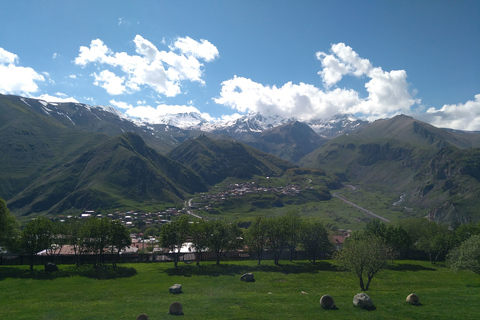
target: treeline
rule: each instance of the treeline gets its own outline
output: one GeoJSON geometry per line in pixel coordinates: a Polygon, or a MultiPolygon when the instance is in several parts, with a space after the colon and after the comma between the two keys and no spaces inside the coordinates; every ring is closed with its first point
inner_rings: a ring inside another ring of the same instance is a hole
{"type": "MultiPolygon", "coordinates": [[[[93,265],[96,266],[104,264],[104,255],[107,254],[118,256],[122,250],[131,244],[130,233],[120,222],[114,220],[94,218],[82,220],[71,220],[67,223],[55,222],[43,217],[32,219],[21,231],[18,227],[18,224],[11,214],[6,206],[4,201],[0,198],[0,245],[7,247],[12,251],[29,256],[30,265],[30,269],[33,270],[34,258],[39,252],[44,251],[45,255],[53,262],[55,256],[57,256],[65,245],[69,245],[75,256],[78,265],[82,263],[82,256],[86,255],[90,255],[94,256],[93,265]]],[[[112,258],[112,264],[116,266],[116,260],[112,258]]]]}
{"type": "Polygon", "coordinates": [[[191,242],[196,256],[197,265],[201,259],[202,252],[208,250],[215,253],[217,264],[219,264],[223,252],[243,248],[256,255],[259,266],[266,250],[272,251],[274,256],[274,263],[278,265],[281,256],[284,251],[288,250],[292,259],[296,250],[301,249],[307,252],[310,260],[313,264],[320,253],[332,250],[332,245],[329,239],[329,234],[323,223],[313,220],[303,219],[296,213],[289,213],[284,216],[278,217],[256,217],[246,229],[240,228],[237,223],[230,223],[223,220],[199,220],[191,223],[186,215],[168,224],[163,225],[160,231],[160,243],[162,247],[167,248],[174,254],[174,262],[176,267],[181,247],[187,240],[191,242]]]}

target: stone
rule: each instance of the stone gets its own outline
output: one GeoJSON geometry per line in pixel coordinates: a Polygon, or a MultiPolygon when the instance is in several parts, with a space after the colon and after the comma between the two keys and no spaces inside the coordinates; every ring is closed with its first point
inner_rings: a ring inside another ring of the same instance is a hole
{"type": "Polygon", "coordinates": [[[135,319],[136,320],[149,320],[149,318],[147,314],[143,313],[139,314],[135,319]]]}
{"type": "Polygon", "coordinates": [[[242,281],[249,282],[253,282],[255,281],[253,273],[246,273],[242,275],[240,279],[242,281]]]}
{"type": "Polygon", "coordinates": [[[59,270],[57,266],[53,263],[51,262],[47,262],[49,263],[45,264],[45,271],[48,272],[54,272],[59,270]]]}
{"type": "Polygon", "coordinates": [[[419,305],[420,303],[418,295],[414,293],[411,293],[411,294],[407,296],[406,301],[406,302],[411,304],[414,305],[419,305]]]}
{"type": "Polygon", "coordinates": [[[353,297],[353,304],[358,307],[366,309],[373,307],[373,303],[371,299],[367,294],[363,293],[359,293],[353,297]]]}
{"type": "Polygon", "coordinates": [[[332,296],[328,295],[323,295],[320,300],[320,305],[325,309],[333,309],[335,306],[335,302],[332,296]]]}
{"type": "Polygon", "coordinates": [[[170,293],[177,294],[183,293],[182,292],[182,285],[180,284],[176,284],[174,285],[169,288],[170,293]]]}
{"type": "Polygon", "coordinates": [[[170,305],[169,310],[169,314],[174,315],[183,315],[183,307],[181,303],[179,302],[174,302],[170,305]]]}

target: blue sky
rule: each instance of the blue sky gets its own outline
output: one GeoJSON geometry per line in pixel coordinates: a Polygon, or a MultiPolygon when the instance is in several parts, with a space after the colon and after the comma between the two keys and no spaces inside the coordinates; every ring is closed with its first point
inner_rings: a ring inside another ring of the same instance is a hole
{"type": "Polygon", "coordinates": [[[329,117],[337,113],[351,113],[368,120],[389,117],[401,113],[408,114],[438,126],[480,131],[480,1],[474,1],[141,1],[51,1],[1,1],[0,6],[0,93],[21,95],[53,101],[68,100],[94,105],[112,105],[128,115],[153,121],[164,114],[196,110],[213,121],[252,112],[304,119],[329,117]]]}

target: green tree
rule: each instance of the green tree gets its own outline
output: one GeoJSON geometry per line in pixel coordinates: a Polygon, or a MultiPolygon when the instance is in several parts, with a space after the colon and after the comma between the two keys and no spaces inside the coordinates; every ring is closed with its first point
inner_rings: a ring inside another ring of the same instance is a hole
{"type": "Polygon", "coordinates": [[[272,218],[268,218],[267,223],[268,227],[267,228],[267,232],[268,244],[269,248],[273,251],[274,257],[274,264],[278,265],[282,254],[288,242],[289,237],[288,236],[288,229],[287,229],[284,217],[274,217],[272,218]]]}
{"type": "Polygon", "coordinates": [[[0,247],[4,246],[8,248],[12,246],[19,233],[18,227],[18,223],[15,218],[10,212],[4,200],[0,198],[0,247]]]}
{"type": "Polygon", "coordinates": [[[453,270],[468,270],[480,275],[480,235],[473,235],[468,239],[463,242],[460,246],[454,249],[448,254],[447,259],[447,265],[453,270]]]}
{"type": "Polygon", "coordinates": [[[480,223],[475,224],[475,223],[470,222],[460,225],[455,231],[455,243],[460,244],[474,235],[479,235],[480,233],[480,223]]]}
{"type": "Polygon", "coordinates": [[[255,252],[258,262],[260,266],[263,255],[265,249],[268,241],[267,233],[269,224],[268,226],[267,218],[263,217],[256,217],[253,221],[249,227],[245,232],[245,240],[248,247],[250,251],[255,252]]]}
{"type": "Polygon", "coordinates": [[[287,238],[286,246],[290,253],[290,261],[292,261],[298,245],[300,241],[300,234],[299,230],[301,229],[302,221],[298,212],[287,212],[287,214],[281,219],[285,225],[285,230],[287,238]]]}
{"type": "Polygon", "coordinates": [[[109,232],[108,243],[112,255],[112,263],[113,267],[116,267],[116,263],[119,255],[122,250],[131,245],[131,240],[129,232],[121,223],[121,222],[117,220],[112,220],[114,221],[109,221],[108,234],[109,232]]]}
{"type": "Polygon", "coordinates": [[[309,259],[314,265],[316,262],[316,258],[320,252],[325,252],[331,249],[332,245],[329,239],[328,233],[322,222],[317,221],[313,221],[307,220],[302,222],[299,232],[300,236],[300,242],[308,254],[309,255],[309,259]]]}
{"type": "Polygon", "coordinates": [[[240,242],[242,233],[236,224],[229,223],[223,220],[208,221],[209,234],[208,245],[209,250],[215,253],[216,259],[216,264],[219,265],[220,263],[221,254],[230,250],[236,249],[240,246],[240,242]]]}
{"type": "Polygon", "coordinates": [[[30,268],[31,272],[33,270],[34,262],[35,255],[40,251],[50,249],[55,240],[55,236],[53,223],[49,220],[43,217],[39,217],[32,220],[28,223],[22,231],[19,241],[19,247],[21,251],[29,256],[30,268]]]}
{"type": "Polygon", "coordinates": [[[202,255],[202,252],[208,248],[208,240],[210,236],[210,231],[208,227],[208,223],[204,220],[199,220],[191,224],[190,234],[192,242],[192,246],[195,252],[196,265],[199,266],[202,255]]]}
{"type": "Polygon", "coordinates": [[[386,266],[389,257],[388,248],[382,238],[375,236],[363,234],[355,234],[346,240],[340,252],[338,252],[336,258],[340,266],[354,274],[359,279],[359,283],[361,290],[366,291],[368,290],[372,279],[380,270],[386,266]]]}
{"type": "Polygon", "coordinates": [[[169,223],[163,225],[160,231],[160,243],[164,248],[168,248],[173,253],[174,257],[174,264],[176,268],[178,264],[178,258],[181,248],[187,237],[190,232],[190,227],[188,218],[185,214],[178,219],[169,223]]]}
{"type": "Polygon", "coordinates": [[[81,256],[85,253],[84,246],[84,238],[82,233],[83,229],[83,220],[74,219],[70,219],[65,226],[65,239],[67,243],[71,245],[74,252],[77,267],[81,264],[81,256]]]}
{"type": "Polygon", "coordinates": [[[90,218],[84,223],[82,227],[83,249],[89,253],[94,255],[94,267],[104,264],[104,257],[105,251],[110,243],[109,240],[110,235],[109,232],[109,220],[106,218],[101,219],[97,218],[90,218]]]}

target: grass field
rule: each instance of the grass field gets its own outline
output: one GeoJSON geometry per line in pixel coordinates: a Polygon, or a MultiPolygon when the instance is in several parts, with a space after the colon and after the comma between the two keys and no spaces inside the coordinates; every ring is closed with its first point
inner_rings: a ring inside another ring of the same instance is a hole
{"type": "Polygon", "coordinates": [[[375,310],[368,311],[355,308],[352,303],[353,296],[360,291],[356,279],[350,274],[337,270],[333,261],[321,261],[315,266],[305,261],[288,262],[282,260],[280,266],[275,266],[272,261],[263,261],[261,266],[256,266],[256,261],[224,261],[219,267],[207,261],[199,267],[181,263],[177,269],[170,263],[132,264],[120,265],[114,273],[111,269],[97,273],[90,268],[78,269],[69,265],[60,265],[60,272],[48,274],[39,265],[32,275],[26,266],[0,266],[0,319],[133,319],[143,311],[152,319],[171,319],[177,316],[168,315],[169,305],[176,300],[183,304],[184,314],[181,318],[190,319],[443,319],[477,319],[480,300],[480,277],[468,272],[453,273],[443,266],[421,261],[400,261],[381,271],[372,281],[371,288],[367,293],[374,302],[375,310]],[[323,310],[319,304],[319,298],[326,293],[332,295],[336,302],[337,310],[323,310]],[[419,294],[422,305],[413,307],[405,302],[406,296],[413,292],[419,294]],[[239,281],[241,274],[253,271],[256,281],[252,283],[239,281]],[[170,294],[168,288],[176,283],[182,284],[184,293],[177,295],[170,294]]]}

